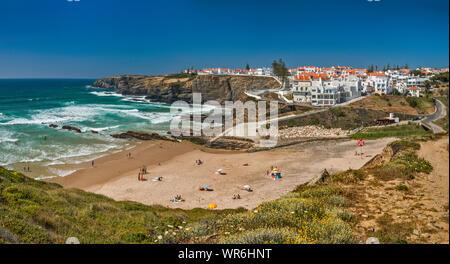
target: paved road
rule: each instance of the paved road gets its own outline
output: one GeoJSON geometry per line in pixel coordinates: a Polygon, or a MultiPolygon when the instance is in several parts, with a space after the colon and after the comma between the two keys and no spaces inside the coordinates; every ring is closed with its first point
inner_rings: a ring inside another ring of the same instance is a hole
{"type": "Polygon", "coordinates": [[[421,122],[422,124],[432,130],[434,134],[441,133],[445,133],[446,131],[442,128],[433,123],[435,121],[446,116],[447,112],[446,110],[446,106],[440,101],[436,99],[435,100],[436,111],[432,114],[425,116],[421,122]]]}

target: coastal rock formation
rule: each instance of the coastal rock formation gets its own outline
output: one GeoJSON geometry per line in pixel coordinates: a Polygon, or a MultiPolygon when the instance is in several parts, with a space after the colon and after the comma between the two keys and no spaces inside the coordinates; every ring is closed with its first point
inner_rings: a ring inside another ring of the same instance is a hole
{"type": "Polygon", "coordinates": [[[71,126],[67,125],[63,125],[65,126],[62,126],[62,129],[76,132],[77,133],[81,133],[81,130],[78,128],[71,126]]]}
{"type": "Polygon", "coordinates": [[[124,139],[133,138],[143,140],[164,140],[175,141],[177,140],[164,136],[162,136],[156,133],[134,132],[136,131],[126,131],[128,132],[117,134],[110,135],[115,138],[120,138],[124,139]]]}
{"type": "Polygon", "coordinates": [[[315,177],[311,180],[309,181],[307,185],[310,186],[311,186],[315,185],[319,183],[323,183],[327,181],[328,180],[330,176],[328,171],[325,168],[319,175],[315,177]]]}
{"type": "Polygon", "coordinates": [[[52,124],[50,124],[49,127],[52,128],[58,128],[58,125],[52,124]]]}
{"type": "Polygon", "coordinates": [[[208,147],[220,149],[237,150],[242,150],[249,149],[255,146],[253,140],[245,138],[231,137],[221,137],[216,140],[206,145],[208,146],[208,147]]]}
{"type": "Polygon", "coordinates": [[[202,102],[210,100],[216,100],[222,103],[228,100],[239,100],[247,98],[244,91],[249,90],[261,90],[279,88],[280,84],[274,79],[270,77],[254,76],[199,75],[197,76],[178,74],[174,75],[156,76],[134,75],[125,75],[99,79],[93,83],[93,87],[112,89],[124,95],[137,95],[146,96],[146,98],[157,102],[172,103],[178,100],[182,100],[188,102],[192,102],[192,96],[193,92],[201,93],[202,98],[202,102]]]}

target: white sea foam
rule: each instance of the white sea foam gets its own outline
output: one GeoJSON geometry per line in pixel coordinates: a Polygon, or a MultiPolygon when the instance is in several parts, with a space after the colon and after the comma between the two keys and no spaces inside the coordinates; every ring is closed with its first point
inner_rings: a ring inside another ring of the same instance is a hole
{"type": "Polygon", "coordinates": [[[123,101],[132,102],[141,103],[150,103],[150,100],[145,98],[147,97],[145,96],[124,96],[126,97],[120,100],[123,101]]]}
{"type": "Polygon", "coordinates": [[[83,121],[88,120],[97,115],[102,115],[106,113],[115,112],[137,112],[140,110],[134,109],[125,109],[130,107],[128,106],[123,107],[111,105],[69,105],[64,107],[35,111],[35,114],[33,114],[28,118],[15,118],[7,122],[0,123],[0,125],[8,125],[35,124],[37,125],[42,124],[46,125],[51,123],[72,122],[79,122],[83,121]]]}
{"type": "Polygon", "coordinates": [[[156,124],[163,123],[171,121],[174,117],[174,115],[166,112],[124,112],[128,115],[139,118],[149,120],[152,124],[156,124]]]}
{"type": "Polygon", "coordinates": [[[75,170],[65,170],[53,168],[49,168],[49,170],[53,173],[54,173],[58,176],[63,177],[71,174],[77,171],[75,170]]]}
{"type": "Polygon", "coordinates": [[[109,92],[105,91],[99,92],[94,91],[89,93],[92,94],[99,96],[109,96],[124,97],[124,95],[117,93],[113,92],[109,92]]]}
{"type": "Polygon", "coordinates": [[[4,129],[0,130],[0,143],[6,142],[13,143],[18,141],[18,139],[14,137],[16,135],[12,132],[7,130],[2,130],[4,129]]]}
{"type": "Polygon", "coordinates": [[[58,176],[41,176],[43,175],[40,176],[36,178],[33,179],[37,180],[41,180],[55,178],[58,176]]]}
{"type": "Polygon", "coordinates": [[[99,128],[85,127],[80,128],[82,132],[93,131],[99,132],[112,129],[120,127],[120,125],[116,125],[114,126],[103,127],[99,128]]]}
{"type": "Polygon", "coordinates": [[[61,165],[66,164],[62,161],[58,160],[53,160],[53,161],[46,163],[45,162],[45,166],[57,165],[61,165]]]}

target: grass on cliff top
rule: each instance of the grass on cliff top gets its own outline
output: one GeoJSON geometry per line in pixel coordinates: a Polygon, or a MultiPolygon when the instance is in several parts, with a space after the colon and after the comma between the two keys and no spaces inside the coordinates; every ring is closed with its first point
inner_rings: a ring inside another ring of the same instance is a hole
{"type": "Polygon", "coordinates": [[[434,110],[434,106],[433,102],[431,98],[421,97],[420,98],[414,97],[410,97],[395,95],[384,95],[382,96],[369,96],[359,101],[350,104],[351,107],[356,107],[367,108],[371,109],[384,110],[390,112],[402,113],[411,114],[421,114],[432,113],[434,110]]]}
{"type": "Polygon", "coordinates": [[[386,137],[397,137],[402,138],[412,136],[423,136],[432,132],[426,131],[422,126],[413,123],[409,123],[409,124],[393,126],[378,127],[368,128],[349,136],[353,139],[376,139],[386,137]]]}

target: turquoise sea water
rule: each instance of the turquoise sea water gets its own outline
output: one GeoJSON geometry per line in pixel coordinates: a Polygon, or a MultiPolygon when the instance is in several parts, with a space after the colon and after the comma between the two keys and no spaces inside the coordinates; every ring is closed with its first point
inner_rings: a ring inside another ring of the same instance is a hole
{"type": "Polygon", "coordinates": [[[151,102],[142,96],[123,96],[110,90],[93,88],[89,85],[95,80],[51,79],[5,79],[0,81],[0,165],[15,169],[30,164],[38,164],[48,168],[33,174],[38,177],[65,176],[73,171],[58,169],[58,165],[78,164],[109,153],[134,146],[135,142],[113,138],[108,135],[131,130],[164,133],[168,130],[170,120],[175,117],[170,112],[170,106],[166,104],[151,102]],[[81,134],[59,129],[64,125],[69,125],[82,129],[81,134]],[[49,124],[57,124],[59,128],[50,128],[49,124]],[[96,130],[99,134],[94,134],[90,130],[96,130]]]}

